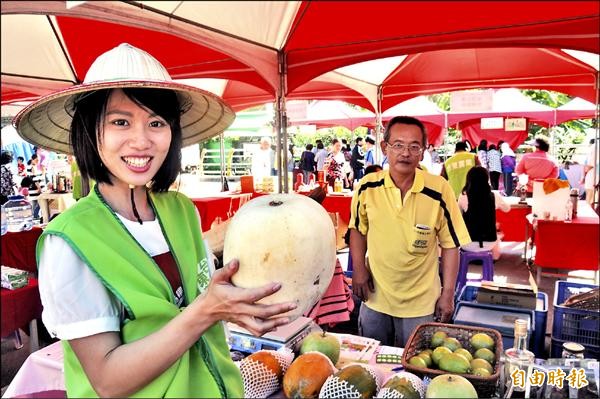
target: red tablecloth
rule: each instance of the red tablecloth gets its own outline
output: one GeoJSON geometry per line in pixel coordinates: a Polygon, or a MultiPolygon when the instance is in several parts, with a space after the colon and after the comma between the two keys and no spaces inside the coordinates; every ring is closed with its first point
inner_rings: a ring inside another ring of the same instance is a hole
{"type": "Polygon", "coordinates": [[[534,263],[541,267],[574,270],[597,270],[599,266],[599,236],[600,226],[598,217],[585,201],[579,201],[579,214],[570,222],[543,220],[538,220],[534,235],[534,243],[536,249],[534,263]]]}
{"type": "Polygon", "coordinates": [[[500,229],[504,234],[502,241],[514,241],[521,242],[525,241],[526,230],[525,232],[527,222],[526,217],[527,214],[531,213],[531,207],[522,205],[511,206],[510,212],[504,212],[500,210],[496,210],[496,222],[500,225],[500,229]]]}
{"type": "Polygon", "coordinates": [[[42,307],[38,287],[37,279],[30,278],[28,286],[14,290],[0,289],[1,299],[1,329],[0,336],[4,337],[8,335],[19,328],[24,328],[32,320],[41,317],[42,307]]]}
{"type": "Polygon", "coordinates": [[[1,261],[2,265],[8,266],[28,271],[33,273],[37,273],[35,251],[37,240],[43,231],[40,227],[35,227],[30,230],[14,233],[6,233],[1,239],[1,261]]]}
{"type": "Polygon", "coordinates": [[[231,196],[222,196],[214,197],[196,198],[192,199],[199,212],[203,231],[209,230],[213,222],[219,217],[223,220],[226,220],[234,214],[239,208],[244,199],[250,196],[238,195],[233,195],[231,196]]]}

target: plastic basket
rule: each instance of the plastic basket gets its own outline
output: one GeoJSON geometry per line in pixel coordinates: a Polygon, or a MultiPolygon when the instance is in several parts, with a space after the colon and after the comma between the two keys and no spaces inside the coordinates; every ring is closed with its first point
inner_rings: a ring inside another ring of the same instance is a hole
{"type": "Polygon", "coordinates": [[[596,311],[590,310],[575,309],[560,305],[572,295],[577,294],[588,288],[598,288],[594,285],[576,283],[564,281],[557,281],[555,287],[552,334],[552,338],[557,340],[575,342],[586,346],[600,347],[600,313],[596,311]]]}
{"type": "MultiPolygon", "coordinates": [[[[552,338],[551,343],[550,358],[562,358],[563,343],[567,342],[569,341],[565,341],[552,338]]],[[[589,359],[593,359],[600,360],[600,347],[589,345],[583,345],[585,348],[584,353],[584,357],[589,359]]]]}
{"type": "Polygon", "coordinates": [[[449,337],[453,337],[459,340],[463,347],[470,351],[472,350],[469,339],[476,333],[485,333],[493,338],[495,345],[495,350],[496,362],[494,368],[494,372],[491,376],[485,377],[469,374],[459,374],[469,380],[473,385],[477,391],[479,397],[495,397],[500,374],[500,359],[503,353],[502,335],[496,330],[487,328],[439,323],[425,323],[418,326],[411,335],[404,349],[402,357],[402,364],[406,371],[410,372],[422,378],[426,376],[432,379],[443,374],[449,374],[446,371],[428,368],[420,368],[410,364],[408,360],[419,352],[428,348],[432,337],[435,332],[440,331],[446,332],[449,337]]]}
{"type": "MultiPolygon", "coordinates": [[[[530,342],[529,346],[538,358],[545,358],[545,341],[547,325],[548,305],[549,303],[547,294],[543,292],[539,291],[537,295],[537,299],[541,300],[543,304],[542,308],[534,310],[535,320],[535,326],[533,332],[530,336],[530,342]]],[[[461,302],[472,302],[477,303],[477,294],[479,289],[479,285],[468,284],[464,286],[459,295],[457,305],[461,302]]],[[[501,309],[505,309],[511,311],[519,308],[505,306],[501,305],[485,304],[486,306],[490,306],[501,309]]]]}

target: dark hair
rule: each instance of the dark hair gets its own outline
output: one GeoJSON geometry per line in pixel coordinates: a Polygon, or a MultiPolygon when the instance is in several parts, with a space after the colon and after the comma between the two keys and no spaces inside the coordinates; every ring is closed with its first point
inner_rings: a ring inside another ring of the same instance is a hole
{"type": "Polygon", "coordinates": [[[342,144],[345,144],[343,145],[347,144],[347,140],[343,138],[344,139],[341,139],[342,144]]]}
{"type": "Polygon", "coordinates": [[[17,158],[18,162],[19,160],[23,162],[24,162],[24,157],[20,156],[18,156],[17,158]]]}
{"type": "Polygon", "coordinates": [[[485,140],[481,140],[479,146],[478,145],[478,150],[488,151],[487,144],[487,140],[483,139],[485,140]]]}
{"type": "Polygon", "coordinates": [[[313,144],[310,143],[306,145],[306,150],[311,151],[313,148],[313,144]]]}
{"type": "Polygon", "coordinates": [[[427,142],[427,135],[425,127],[421,121],[413,117],[405,116],[396,116],[389,121],[386,127],[384,134],[384,141],[389,142],[390,135],[391,133],[391,129],[394,125],[399,124],[403,124],[417,126],[421,130],[422,136],[422,146],[426,148],[427,142]]]}
{"type": "Polygon", "coordinates": [[[499,140],[497,146],[498,149],[500,149],[502,145],[505,141],[503,140],[499,140]]]}
{"type": "Polygon", "coordinates": [[[494,144],[490,144],[488,150],[488,151],[492,150],[496,150],[496,146],[494,144]]]}
{"type": "Polygon", "coordinates": [[[11,152],[9,151],[2,151],[0,155],[0,157],[1,165],[5,165],[11,163],[13,159],[13,156],[11,152]]]}
{"type": "Polygon", "coordinates": [[[317,149],[324,149],[324,144],[321,142],[323,141],[317,140],[317,149]]]}
{"type": "Polygon", "coordinates": [[[364,171],[364,175],[365,175],[383,170],[383,169],[380,165],[376,164],[372,164],[368,166],[367,166],[364,171]]]}
{"type": "MultiPolygon", "coordinates": [[[[103,121],[107,103],[112,89],[104,89],[85,93],[75,101],[75,110],[71,127],[70,138],[81,174],[99,182],[111,184],[108,170],[100,159],[98,146],[102,139],[103,121]]],[[[123,91],[127,97],[142,108],[150,110],[165,120],[171,128],[171,143],[165,160],[151,181],[151,190],[155,192],[167,191],[169,187],[175,180],[181,169],[181,157],[182,135],[180,123],[181,108],[176,95],[172,90],[143,88],[124,88],[123,91]]]]}
{"type": "Polygon", "coordinates": [[[536,143],[536,147],[540,149],[541,151],[548,152],[549,148],[549,145],[547,141],[541,138],[537,138],[535,141],[536,143]]]}
{"type": "Polygon", "coordinates": [[[370,137],[366,137],[365,140],[366,142],[371,144],[373,145],[375,144],[375,140],[374,139],[370,137]]]}
{"type": "Polygon", "coordinates": [[[464,151],[468,150],[467,149],[467,143],[464,141],[460,141],[455,144],[455,152],[464,151]]]}
{"type": "Polygon", "coordinates": [[[468,208],[464,216],[472,241],[491,241],[496,240],[495,227],[495,198],[489,183],[489,175],[487,169],[481,166],[474,166],[468,172],[466,178],[466,184],[463,191],[467,196],[468,200],[468,208]]]}
{"type": "Polygon", "coordinates": [[[358,137],[355,139],[355,143],[357,144],[364,139],[362,137],[358,137]]]}
{"type": "Polygon", "coordinates": [[[34,183],[33,179],[31,177],[27,176],[25,176],[21,181],[20,186],[23,187],[31,187],[34,183]]]}
{"type": "Polygon", "coordinates": [[[339,141],[340,143],[339,139],[335,138],[332,140],[332,145],[334,145],[338,143],[339,141]]]}

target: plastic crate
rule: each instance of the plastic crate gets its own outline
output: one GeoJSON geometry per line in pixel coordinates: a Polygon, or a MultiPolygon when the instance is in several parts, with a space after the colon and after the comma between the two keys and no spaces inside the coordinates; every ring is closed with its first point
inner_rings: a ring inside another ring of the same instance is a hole
{"type": "MultiPolygon", "coordinates": [[[[545,347],[545,341],[547,325],[548,305],[548,296],[546,293],[538,291],[537,297],[538,301],[538,306],[534,312],[535,318],[535,326],[533,332],[530,336],[529,348],[533,351],[538,358],[546,358],[545,347]]],[[[466,284],[462,289],[458,298],[458,303],[462,302],[479,303],[476,301],[479,285],[466,284]]],[[[485,305],[500,309],[504,309],[511,311],[521,308],[490,304],[482,304],[485,305]]]]}
{"type": "MultiPolygon", "coordinates": [[[[550,358],[562,358],[562,346],[565,341],[552,338],[551,343],[550,358]]],[[[585,349],[584,354],[585,358],[600,360],[600,347],[589,345],[584,345],[585,349]]]]}
{"type": "MultiPolygon", "coordinates": [[[[530,332],[529,337],[533,336],[532,332],[535,331],[535,316],[533,310],[518,308],[510,308],[502,306],[476,303],[475,302],[458,302],[453,318],[453,322],[457,324],[480,327],[495,329],[500,332],[502,336],[503,346],[506,348],[514,346],[514,321],[518,318],[527,320],[529,324],[528,331],[530,332]]],[[[531,344],[527,345],[531,348],[531,344]]]]}
{"type": "Polygon", "coordinates": [[[564,281],[557,281],[555,287],[552,334],[552,338],[556,340],[574,342],[579,343],[585,346],[600,347],[600,313],[592,310],[575,309],[559,305],[572,295],[577,294],[584,291],[582,289],[590,289],[597,288],[597,285],[575,283],[564,281]]]}

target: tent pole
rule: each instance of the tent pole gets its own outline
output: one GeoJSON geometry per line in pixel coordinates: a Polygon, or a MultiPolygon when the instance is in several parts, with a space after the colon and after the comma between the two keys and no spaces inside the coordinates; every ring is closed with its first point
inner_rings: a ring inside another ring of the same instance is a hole
{"type": "Polygon", "coordinates": [[[383,161],[383,155],[381,149],[380,142],[383,140],[382,135],[382,111],[381,113],[382,105],[382,85],[379,85],[377,89],[377,98],[376,117],[375,150],[375,163],[381,165],[383,161]]]}
{"type": "Polygon", "coordinates": [[[276,147],[276,153],[278,180],[278,193],[289,193],[287,164],[288,160],[288,150],[287,119],[285,97],[286,88],[287,70],[285,55],[284,51],[278,51],[278,60],[279,86],[277,90],[277,96],[276,119],[278,123],[276,147]]]}
{"type": "Polygon", "coordinates": [[[222,186],[221,191],[228,191],[228,185],[226,181],[225,166],[225,159],[224,138],[224,132],[223,132],[219,135],[220,147],[220,160],[221,180],[221,184],[222,186]]]}

